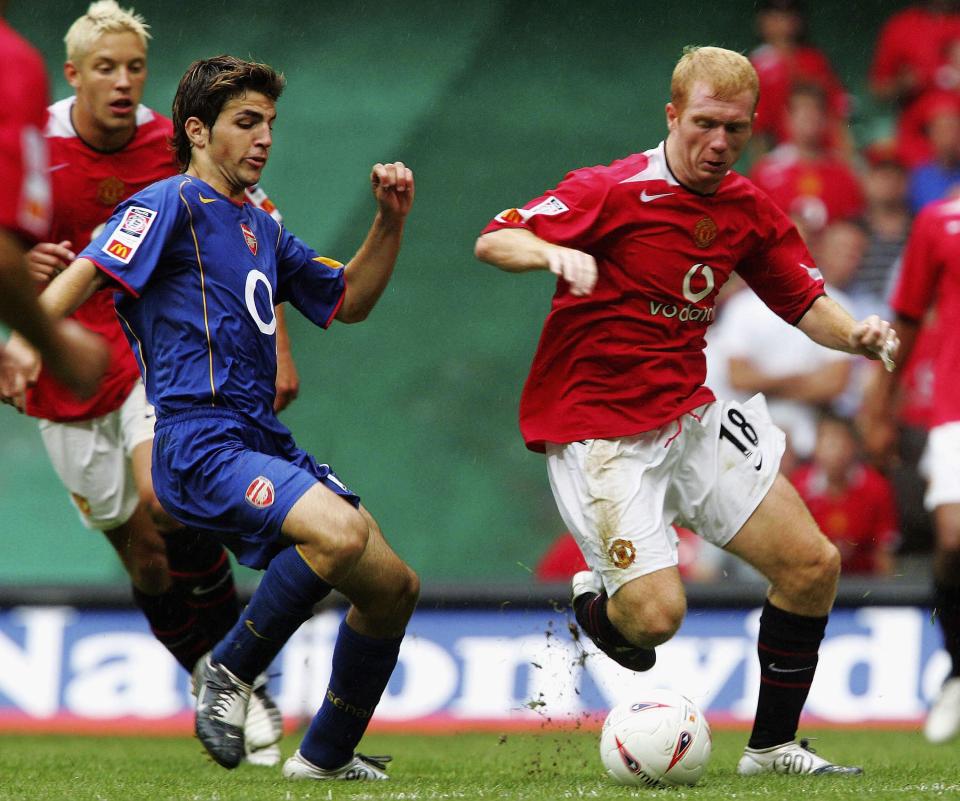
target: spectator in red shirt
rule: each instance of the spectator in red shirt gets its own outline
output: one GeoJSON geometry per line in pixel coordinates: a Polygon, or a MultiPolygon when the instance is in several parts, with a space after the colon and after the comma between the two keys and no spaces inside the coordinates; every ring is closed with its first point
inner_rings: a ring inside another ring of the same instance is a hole
{"type": "Polygon", "coordinates": [[[755,140],[767,149],[789,139],[787,112],[791,90],[795,84],[809,84],[819,86],[825,94],[830,115],[830,141],[838,147],[847,142],[846,123],[849,111],[847,94],[825,54],[807,42],[807,27],[803,5],[797,0],[762,0],[758,4],[756,20],[757,33],[762,43],[750,53],[749,57],[757,72],[760,84],[760,96],[754,128],[755,140]]]}
{"type": "Polygon", "coordinates": [[[860,457],[858,441],[850,420],[825,412],[819,421],[813,461],[792,473],[791,479],[823,533],[839,548],[843,574],[888,575],[893,567],[892,550],[899,534],[892,487],[879,472],[865,463],[860,457]]]}
{"type": "Polygon", "coordinates": [[[942,98],[930,108],[925,130],[930,151],[930,158],[915,166],[910,173],[908,197],[911,212],[915,214],[930,202],[954,196],[960,191],[960,94],[946,98],[942,98]]]}
{"type": "Polygon", "coordinates": [[[870,74],[871,89],[879,100],[896,103],[899,113],[897,124],[897,155],[907,167],[915,167],[931,158],[932,151],[926,130],[933,112],[945,100],[960,101],[960,14],[957,10],[957,2],[934,1],[915,4],[891,16],[881,31],[870,74]]]}
{"type": "Polygon", "coordinates": [[[897,102],[904,108],[928,90],[949,79],[949,74],[942,71],[954,40],[960,39],[960,14],[957,10],[957,3],[949,0],[928,0],[928,2],[916,3],[896,13],[887,20],[880,33],[870,72],[871,89],[880,100],[897,102]]]}
{"type": "Polygon", "coordinates": [[[797,85],[791,90],[788,111],[789,142],[780,145],[757,162],[751,174],[753,182],[768,194],[777,206],[793,218],[799,220],[814,234],[834,220],[855,218],[862,214],[864,207],[863,193],[857,176],[848,164],[827,149],[828,117],[826,97],[821,88],[811,85],[797,85]]]}

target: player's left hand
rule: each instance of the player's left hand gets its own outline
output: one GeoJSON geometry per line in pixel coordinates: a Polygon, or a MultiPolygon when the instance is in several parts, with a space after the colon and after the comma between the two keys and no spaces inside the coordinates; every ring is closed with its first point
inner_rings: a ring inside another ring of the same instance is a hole
{"type": "Polygon", "coordinates": [[[370,177],[372,190],[381,214],[387,217],[402,221],[409,212],[414,200],[415,188],[413,172],[401,162],[397,161],[389,164],[378,163],[373,166],[370,177]]]}
{"type": "Polygon", "coordinates": [[[870,315],[862,321],[856,324],[850,334],[849,344],[857,352],[871,359],[882,361],[886,369],[892,372],[895,367],[895,361],[900,344],[899,337],[888,321],[883,320],[876,315],[870,315]]]}

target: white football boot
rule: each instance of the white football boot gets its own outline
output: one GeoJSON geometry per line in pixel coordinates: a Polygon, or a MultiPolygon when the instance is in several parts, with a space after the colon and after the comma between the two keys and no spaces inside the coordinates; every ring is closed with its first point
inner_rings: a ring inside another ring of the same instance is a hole
{"type": "Polygon", "coordinates": [[[945,743],[960,733],[960,677],[953,677],[946,680],[928,713],[923,730],[925,738],[931,743],[938,744],[945,743]]]}
{"type": "Polygon", "coordinates": [[[264,672],[254,680],[247,708],[247,714],[244,724],[244,733],[246,756],[244,761],[254,765],[271,767],[279,764],[281,757],[280,750],[277,744],[283,735],[283,720],[279,709],[267,690],[267,676],[264,672]]]}
{"type": "Polygon", "coordinates": [[[388,780],[389,776],[385,771],[387,762],[391,761],[391,756],[368,756],[357,753],[345,764],[339,768],[326,770],[319,767],[306,760],[297,749],[294,755],[285,762],[283,769],[283,776],[288,779],[299,780],[351,780],[355,781],[388,780]]]}
{"type": "MultiPolygon", "coordinates": [[[[247,705],[246,717],[243,724],[244,744],[245,753],[242,762],[257,766],[273,767],[279,764],[281,759],[281,751],[277,744],[283,733],[283,720],[279,709],[267,690],[268,677],[264,672],[254,680],[247,705]]],[[[191,692],[195,697],[203,666],[209,655],[209,651],[195,665],[191,678],[191,692]]]]}
{"type": "Polygon", "coordinates": [[[780,745],[762,749],[746,748],[737,766],[737,775],[746,776],[773,773],[788,775],[808,774],[813,775],[862,775],[862,768],[836,765],[821,757],[810,747],[807,739],[802,739],[799,743],[795,741],[780,745]]]}

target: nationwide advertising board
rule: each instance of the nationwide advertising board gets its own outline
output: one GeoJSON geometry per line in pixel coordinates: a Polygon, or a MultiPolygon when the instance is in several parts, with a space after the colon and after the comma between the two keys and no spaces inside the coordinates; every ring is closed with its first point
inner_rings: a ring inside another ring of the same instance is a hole
{"type": "MultiPolygon", "coordinates": [[[[399,663],[376,713],[373,727],[406,729],[533,728],[549,725],[595,725],[612,705],[655,687],[676,689],[700,704],[714,725],[746,726],[753,718],[759,680],[756,645],[759,610],[691,610],[678,636],[658,650],[658,663],[649,673],[635,674],[621,668],[578,638],[569,610],[517,609],[507,606],[501,609],[425,610],[415,613],[402,648],[399,663]]],[[[69,607],[26,606],[0,611],[0,729],[182,733],[192,728],[192,703],[185,673],[151,636],[140,614],[130,610],[82,610],[69,607]]],[[[833,612],[821,651],[818,671],[806,708],[807,724],[916,726],[947,672],[947,658],[928,609],[913,607],[863,607],[833,612]]],[[[271,688],[290,726],[310,719],[325,693],[331,655],[342,611],[327,610],[312,618],[290,641],[271,667],[271,688]]]]}

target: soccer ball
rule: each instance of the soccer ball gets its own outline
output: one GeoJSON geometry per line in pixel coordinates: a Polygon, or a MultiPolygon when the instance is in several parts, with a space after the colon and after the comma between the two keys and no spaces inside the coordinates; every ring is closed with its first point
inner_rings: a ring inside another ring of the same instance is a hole
{"type": "Polygon", "coordinates": [[[600,744],[601,759],[609,775],[619,784],[644,786],[691,785],[696,783],[705,771],[711,752],[711,732],[708,722],[696,704],[678,693],[669,690],[659,689],[644,692],[633,700],[619,704],[610,711],[603,725],[600,744]]]}

